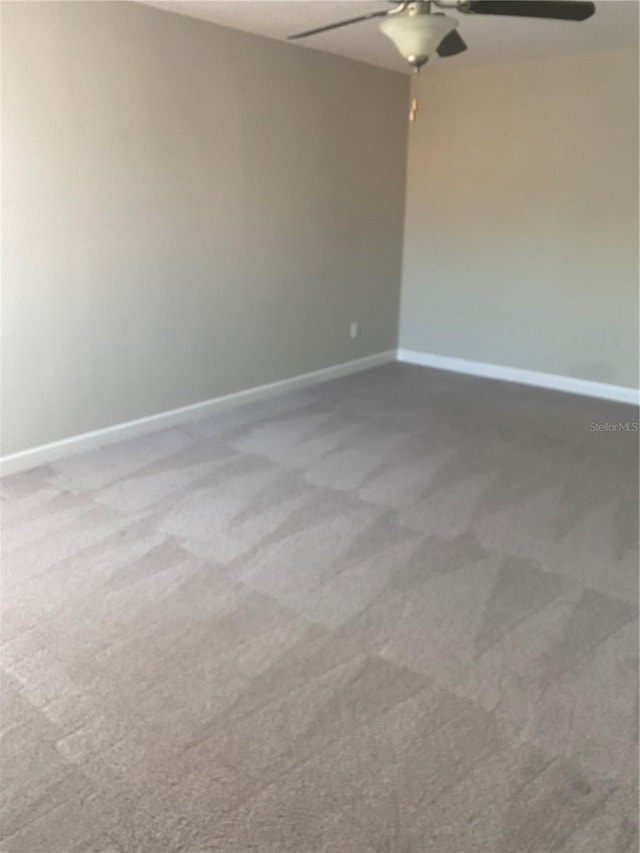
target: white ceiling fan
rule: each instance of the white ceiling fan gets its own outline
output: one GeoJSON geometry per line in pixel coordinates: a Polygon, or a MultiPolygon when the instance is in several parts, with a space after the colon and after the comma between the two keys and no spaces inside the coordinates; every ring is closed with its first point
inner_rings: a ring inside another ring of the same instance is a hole
{"type": "Polygon", "coordinates": [[[595,13],[595,3],[578,0],[406,0],[390,10],[373,12],[291,35],[290,40],[300,39],[327,31],[376,18],[384,19],[379,25],[380,31],[392,40],[403,57],[418,71],[436,51],[440,57],[454,56],[467,49],[466,43],[457,31],[458,19],[437,11],[433,11],[433,7],[469,14],[494,15],[552,19],[570,21],[583,21],[595,13]]]}

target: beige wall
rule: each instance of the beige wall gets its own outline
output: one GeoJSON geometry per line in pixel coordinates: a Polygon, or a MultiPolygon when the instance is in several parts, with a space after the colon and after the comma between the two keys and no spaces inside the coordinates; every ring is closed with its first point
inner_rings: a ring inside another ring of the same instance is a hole
{"type": "Polygon", "coordinates": [[[419,81],[420,111],[410,132],[400,346],[414,350],[635,387],[638,378],[638,51],[620,51],[422,75],[419,81]]]}
{"type": "Polygon", "coordinates": [[[4,453],[236,391],[389,349],[396,345],[401,260],[408,78],[325,54],[240,33],[131,3],[11,2],[2,8],[3,236],[2,412],[4,453]],[[349,322],[361,323],[361,338],[349,340],[349,322]]]}

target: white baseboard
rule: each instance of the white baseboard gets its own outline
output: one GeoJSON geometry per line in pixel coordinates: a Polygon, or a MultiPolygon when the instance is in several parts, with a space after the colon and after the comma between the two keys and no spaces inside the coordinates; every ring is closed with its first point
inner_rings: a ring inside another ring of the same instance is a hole
{"type": "Polygon", "coordinates": [[[404,349],[399,349],[397,353],[398,361],[432,368],[532,386],[574,394],[637,405],[640,401],[640,392],[635,388],[592,381],[512,367],[498,365],[404,349]]]}
{"type": "Polygon", "coordinates": [[[391,350],[264,385],[255,387],[168,411],[73,436],[34,447],[12,454],[0,457],[0,477],[23,471],[67,457],[165,428],[183,424],[205,416],[219,409],[273,396],[288,391],[309,387],[395,361],[397,351],[391,350]]]}
{"type": "Polygon", "coordinates": [[[387,351],[297,376],[204,401],[194,404],[59,440],[0,457],[0,476],[10,475],[67,457],[165,428],[190,422],[220,409],[272,396],[288,391],[308,387],[395,361],[425,366],[432,368],[532,386],[635,405],[640,402],[640,392],[634,388],[597,382],[552,374],[403,349],[387,351]]]}

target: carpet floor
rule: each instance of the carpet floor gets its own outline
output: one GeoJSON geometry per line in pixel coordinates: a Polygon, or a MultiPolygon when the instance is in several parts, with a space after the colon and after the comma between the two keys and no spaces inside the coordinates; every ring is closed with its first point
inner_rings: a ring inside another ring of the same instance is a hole
{"type": "Polygon", "coordinates": [[[632,407],[396,364],[220,413],[215,416],[6,478],[2,482],[2,853],[578,853],[635,853],[638,849],[638,576],[637,435],[610,426],[639,420],[632,407]]]}

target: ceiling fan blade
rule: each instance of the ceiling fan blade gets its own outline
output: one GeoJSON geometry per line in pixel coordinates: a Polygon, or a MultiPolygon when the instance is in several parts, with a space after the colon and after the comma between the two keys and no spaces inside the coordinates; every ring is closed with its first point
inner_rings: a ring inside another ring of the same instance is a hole
{"type": "Polygon", "coordinates": [[[390,11],[378,11],[375,12],[340,21],[332,24],[326,25],[288,36],[288,40],[293,40],[303,38],[338,28],[379,17],[384,17],[390,14],[390,11]]]}
{"type": "Polygon", "coordinates": [[[480,14],[514,16],[579,21],[587,19],[595,13],[595,4],[591,2],[579,2],[579,0],[563,0],[559,2],[555,0],[470,0],[458,9],[458,11],[480,14]]]}
{"type": "Polygon", "coordinates": [[[441,42],[437,49],[437,52],[440,57],[447,57],[454,56],[466,50],[467,49],[467,45],[464,40],[456,30],[452,30],[441,42]]]}

